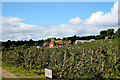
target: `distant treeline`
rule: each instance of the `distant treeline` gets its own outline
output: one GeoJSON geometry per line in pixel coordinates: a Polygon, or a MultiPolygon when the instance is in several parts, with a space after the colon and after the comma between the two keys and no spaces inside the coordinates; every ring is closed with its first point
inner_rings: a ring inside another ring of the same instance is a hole
{"type": "Polygon", "coordinates": [[[43,40],[34,41],[31,39],[28,41],[24,40],[26,41],[20,40],[22,41],[13,41],[9,40],[5,42],[2,42],[2,46],[4,46],[6,48],[17,46],[26,46],[26,47],[34,45],[37,46],[42,46],[44,42],[50,42],[52,40],[58,40],[67,41],[71,41],[72,43],[70,44],[72,44],[77,40],[87,40],[94,39],[98,40],[101,39],[105,39],[105,36],[108,36],[108,39],[115,39],[120,38],[120,28],[115,32],[114,33],[114,29],[110,29],[102,31],[100,31],[100,35],[83,36],[81,37],[75,35],[70,37],[63,37],[62,39],[60,38],[48,38],[44,40],[42,39],[43,40]]]}

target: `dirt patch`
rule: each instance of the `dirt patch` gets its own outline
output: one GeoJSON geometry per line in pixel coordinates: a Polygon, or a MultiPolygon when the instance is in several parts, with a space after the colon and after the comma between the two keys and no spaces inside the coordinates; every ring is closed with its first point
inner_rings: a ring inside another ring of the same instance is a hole
{"type": "Polygon", "coordinates": [[[2,77],[5,78],[21,78],[17,76],[3,69],[2,70],[2,77]]]}

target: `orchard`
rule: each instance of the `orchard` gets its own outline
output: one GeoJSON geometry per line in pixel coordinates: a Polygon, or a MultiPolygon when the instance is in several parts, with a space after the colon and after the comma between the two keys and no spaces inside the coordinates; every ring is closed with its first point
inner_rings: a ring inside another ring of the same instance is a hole
{"type": "Polygon", "coordinates": [[[119,46],[120,46],[117,39],[112,39],[114,40],[99,40],[95,42],[75,44],[67,46],[55,48],[48,48],[50,47],[44,48],[45,47],[37,49],[36,46],[32,46],[27,48],[21,47],[23,46],[16,47],[12,50],[4,51],[2,53],[2,61],[15,66],[17,67],[21,66],[25,69],[29,71],[33,69],[34,70],[40,75],[41,74],[41,70],[47,68],[52,69],[54,73],[53,74],[55,78],[66,79],[70,79],[89,78],[101,78],[99,79],[106,78],[120,78],[120,61],[119,46]]]}

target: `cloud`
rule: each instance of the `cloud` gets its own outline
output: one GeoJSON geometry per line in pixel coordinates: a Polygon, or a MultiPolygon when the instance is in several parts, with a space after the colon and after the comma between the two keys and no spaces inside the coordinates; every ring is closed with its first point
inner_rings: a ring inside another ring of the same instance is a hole
{"type": "Polygon", "coordinates": [[[28,40],[32,38],[34,40],[47,39],[45,38],[52,37],[58,37],[56,38],[61,37],[59,38],[70,36],[77,35],[82,36],[95,35],[99,34],[100,31],[103,30],[111,28],[115,28],[113,29],[117,30],[117,26],[116,28],[118,21],[118,15],[117,17],[118,13],[118,2],[114,3],[113,8],[111,8],[111,11],[107,13],[105,13],[101,11],[95,12],[97,13],[92,13],[90,17],[87,19],[83,21],[84,20],[81,20],[79,16],[70,19],[67,24],[62,24],[58,26],[40,26],[28,24],[25,24],[23,21],[25,20],[20,18],[14,17],[2,17],[2,33],[3,31],[2,36],[3,34],[2,39],[3,41],[8,40],[28,40]]]}
{"type": "Polygon", "coordinates": [[[18,25],[19,22],[23,20],[23,19],[15,17],[9,17],[5,18],[7,17],[2,17],[3,22],[1,23],[8,25],[15,25],[13,26],[18,25]]]}
{"type": "Polygon", "coordinates": [[[111,8],[111,12],[105,13],[101,11],[99,11],[95,13],[94,13],[89,17],[91,18],[89,18],[84,21],[84,23],[88,25],[99,26],[104,26],[108,27],[117,26],[118,20],[118,2],[114,3],[113,8],[111,8]]]}
{"type": "MultiPolygon", "coordinates": [[[[74,24],[82,24],[82,23],[87,25],[96,26],[103,26],[110,27],[117,26],[118,20],[118,2],[115,2],[113,6],[113,8],[111,8],[111,11],[106,13],[102,12],[104,11],[99,11],[95,13],[92,13],[90,17],[84,21],[81,20],[78,16],[75,18],[70,19],[69,23],[74,24]]],[[[120,14],[120,9],[119,12],[120,14]]]]}
{"type": "Polygon", "coordinates": [[[74,24],[79,24],[83,21],[77,16],[76,18],[70,19],[69,23],[74,24]]]}

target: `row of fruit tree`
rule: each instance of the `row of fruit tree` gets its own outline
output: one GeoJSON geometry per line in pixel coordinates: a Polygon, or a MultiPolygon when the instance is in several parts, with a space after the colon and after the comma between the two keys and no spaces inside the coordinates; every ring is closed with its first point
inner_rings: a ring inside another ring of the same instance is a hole
{"type": "MultiPolygon", "coordinates": [[[[62,78],[67,79],[67,78],[71,79],[87,78],[115,78],[120,77],[120,58],[119,49],[117,41],[113,40],[115,41],[114,44],[111,40],[107,41],[105,41],[101,40],[103,41],[98,41],[95,43],[83,43],[75,45],[71,45],[63,47],[55,48],[37,48],[34,46],[25,49],[24,47],[17,47],[13,50],[5,51],[3,53],[3,59],[2,57],[3,62],[5,62],[13,65],[17,67],[20,66],[21,66],[25,69],[30,71],[32,69],[37,70],[35,71],[41,70],[47,68],[52,69],[54,78],[62,78]]],[[[41,71],[39,71],[38,75],[39,74],[41,74],[41,71]]]]}

